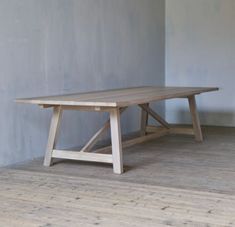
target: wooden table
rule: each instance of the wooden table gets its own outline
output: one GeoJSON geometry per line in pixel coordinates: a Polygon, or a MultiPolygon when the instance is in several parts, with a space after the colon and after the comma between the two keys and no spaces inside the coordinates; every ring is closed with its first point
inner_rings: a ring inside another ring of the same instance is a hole
{"type": "Polygon", "coordinates": [[[97,162],[112,163],[113,167],[114,173],[119,174],[123,173],[123,169],[122,148],[153,139],[169,134],[181,134],[194,135],[197,141],[203,141],[202,132],[196,106],[195,96],[201,93],[218,90],[218,88],[204,88],[182,87],[135,87],[131,88],[81,93],[54,96],[19,99],[15,100],[18,102],[36,104],[44,108],[53,108],[53,112],[44,162],[45,167],[52,165],[52,158],[66,159],[97,162]],[[61,150],[56,148],[56,140],[63,110],[93,111],[104,112],[109,112],[110,118],[101,129],[96,132],[80,151],[75,151],[61,150]],[[149,103],[175,98],[184,98],[188,99],[193,124],[192,128],[173,127],[150,107],[149,103]],[[120,114],[126,110],[128,106],[137,105],[142,109],[140,135],[139,137],[122,142],[120,124],[120,114]],[[98,149],[93,149],[97,142],[108,128],[111,127],[111,146],[98,149]],[[151,126],[148,125],[148,117],[149,115],[160,123],[161,127],[151,126]],[[111,154],[107,153],[111,150],[111,154]]]}

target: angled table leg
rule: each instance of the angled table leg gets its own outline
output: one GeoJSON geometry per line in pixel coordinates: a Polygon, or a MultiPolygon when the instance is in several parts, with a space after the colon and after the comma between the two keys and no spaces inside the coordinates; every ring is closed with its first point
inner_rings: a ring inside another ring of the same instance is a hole
{"type": "MultiPolygon", "coordinates": [[[[148,112],[142,108],[141,111],[141,134],[142,136],[146,135],[146,129],[148,122],[148,112]]],[[[148,107],[149,107],[149,103],[145,103],[147,104],[143,104],[146,105],[148,107]]]]}
{"type": "Polygon", "coordinates": [[[195,136],[196,141],[201,142],[203,141],[203,137],[201,128],[199,116],[198,114],[196,102],[195,95],[191,96],[188,97],[189,106],[192,118],[193,128],[195,136]]]}
{"type": "Polygon", "coordinates": [[[143,104],[140,104],[139,106],[150,115],[158,122],[164,127],[168,129],[170,129],[170,125],[158,114],[154,111],[147,105],[143,104]]]}
{"type": "Polygon", "coordinates": [[[62,114],[62,108],[59,106],[55,106],[53,110],[53,115],[51,121],[50,129],[48,138],[48,142],[45,156],[44,161],[44,166],[49,166],[51,165],[52,155],[53,150],[55,146],[58,133],[59,126],[62,114]]]}
{"type": "Polygon", "coordinates": [[[112,151],[113,163],[113,169],[114,173],[119,174],[123,173],[123,167],[122,148],[121,132],[120,121],[120,112],[118,107],[110,112],[110,116],[111,132],[112,151]]]}

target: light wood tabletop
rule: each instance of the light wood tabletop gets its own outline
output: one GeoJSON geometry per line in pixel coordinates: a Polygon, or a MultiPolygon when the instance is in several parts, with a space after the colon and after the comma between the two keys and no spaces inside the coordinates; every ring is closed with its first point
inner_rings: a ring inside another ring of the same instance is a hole
{"type": "Polygon", "coordinates": [[[179,134],[194,135],[197,142],[203,142],[203,137],[199,117],[197,109],[195,96],[206,92],[219,90],[215,87],[161,87],[145,86],[143,87],[137,87],[80,93],[30,98],[17,99],[16,102],[23,103],[37,104],[44,108],[53,108],[53,114],[48,138],[48,142],[44,162],[44,166],[51,166],[53,158],[60,159],[67,159],[84,161],[109,163],[113,164],[114,173],[120,174],[124,171],[123,166],[122,149],[129,146],[170,134],[179,134]],[[110,117],[105,123],[90,139],[83,147],[80,151],[63,150],[56,148],[56,142],[62,114],[63,110],[94,111],[109,112],[110,117]],[[150,103],[174,98],[184,98],[188,99],[192,120],[193,128],[187,128],[170,124],[150,107],[150,103]],[[130,105],[137,105],[141,108],[140,135],[136,138],[125,141],[122,140],[120,121],[120,116],[130,105]],[[97,143],[109,128],[111,128],[111,146],[95,149],[94,148],[97,143]],[[149,116],[156,120],[160,126],[148,125],[149,116]]]}
{"type": "Polygon", "coordinates": [[[214,88],[186,87],[155,87],[147,86],[145,87],[138,87],[118,89],[98,91],[60,95],[40,97],[20,99],[17,99],[16,102],[29,103],[34,104],[45,105],[43,104],[52,105],[61,105],[84,106],[91,106],[114,107],[120,107],[141,104],[156,101],[168,99],[177,98],[213,91],[218,90],[218,88],[214,88]]]}

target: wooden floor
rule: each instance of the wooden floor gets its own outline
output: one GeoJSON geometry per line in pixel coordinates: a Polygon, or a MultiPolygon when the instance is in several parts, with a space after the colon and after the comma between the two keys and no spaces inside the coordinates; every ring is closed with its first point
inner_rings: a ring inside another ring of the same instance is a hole
{"type": "Polygon", "coordinates": [[[0,226],[81,226],[105,226],[109,227],[122,226],[207,226],[235,226],[235,128],[219,128],[211,127],[204,129],[205,143],[196,143],[191,137],[181,136],[170,136],[130,148],[125,150],[124,157],[125,175],[114,175],[110,165],[78,162],[60,162],[49,168],[42,167],[42,159],[0,170],[0,226]]]}

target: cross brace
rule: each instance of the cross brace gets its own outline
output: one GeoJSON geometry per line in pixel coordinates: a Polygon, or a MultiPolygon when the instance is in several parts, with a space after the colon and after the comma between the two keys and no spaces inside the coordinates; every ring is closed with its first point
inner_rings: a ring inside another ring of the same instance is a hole
{"type": "Polygon", "coordinates": [[[61,120],[62,112],[65,109],[70,109],[73,107],[53,106],[53,113],[48,140],[47,150],[44,161],[44,166],[50,166],[51,164],[52,158],[57,158],[96,162],[113,163],[114,173],[120,174],[123,172],[122,153],[122,148],[128,147],[140,143],[163,136],[169,134],[178,134],[195,135],[196,141],[203,141],[200,124],[196,106],[195,96],[189,96],[188,98],[190,110],[192,116],[193,128],[186,128],[171,125],[151,108],[148,103],[138,105],[142,109],[141,124],[141,136],[139,137],[122,142],[120,124],[120,116],[128,107],[118,108],[112,108],[104,109],[100,108],[96,109],[79,108],[79,110],[85,110],[104,111],[110,113],[110,119],[106,121],[104,125],[96,132],[80,151],[72,151],[56,149],[56,141],[58,134],[59,125],[61,120]],[[112,145],[94,150],[94,147],[104,134],[111,126],[111,139],[112,145]],[[148,125],[148,115],[149,115],[158,122],[162,125],[159,127],[148,125]],[[112,152],[112,155],[107,153],[112,152]]]}

